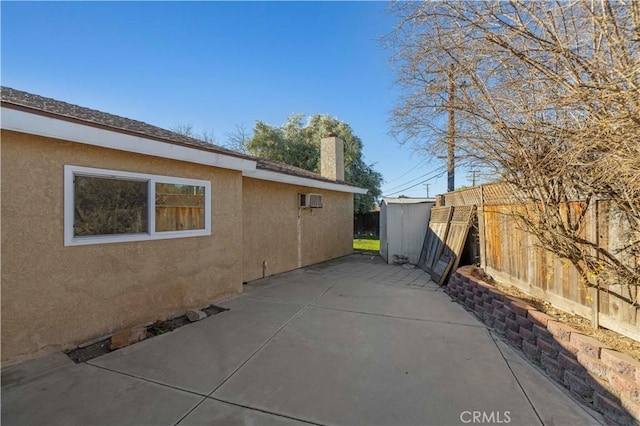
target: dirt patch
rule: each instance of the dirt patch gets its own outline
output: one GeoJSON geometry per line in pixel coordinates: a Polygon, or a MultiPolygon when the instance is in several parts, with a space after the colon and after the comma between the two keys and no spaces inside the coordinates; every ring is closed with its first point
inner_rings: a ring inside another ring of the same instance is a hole
{"type": "MultiPolygon", "coordinates": [[[[76,363],[82,363],[106,354],[113,351],[110,349],[111,343],[110,337],[100,341],[81,348],[77,348],[65,353],[76,363]]],[[[146,328],[146,339],[154,337],[158,335],[167,333],[183,326],[191,323],[185,314],[181,316],[161,321],[157,321],[146,328]]],[[[207,318],[230,309],[211,304],[206,308],[201,310],[207,314],[207,318]]]]}
{"type": "Polygon", "coordinates": [[[147,327],[147,338],[152,337],[170,332],[174,330],[190,323],[186,315],[181,316],[170,319],[163,321],[157,321],[151,325],[147,327]]]}
{"type": "Polygon", "coordinates": [[[66,353],[75,363],[83,363],[90,360],[98,357],[107,353],[111,352],[110,347],[110,338],[106,339],[83,348],[78,348],[74,350],[70,351],[66,353]]]}
{"type": "Polygon", "coordinates": [[[594,329],[589,320],[577,315],[569,313],[554,307],[551,303],[532,296],[526,293],[514,286],[502,284],[496,281],[490,276],[480,270],[474,268],[471,273],[474,276],[490,284],[506,294],[516,297],[526,302],[538,310],[554,318],[558,321],[571,326],[586,335],[593,337],[618,351],[629,355],[640,361],[640,343],[630,338],[621,335],[613,331],[602,328],[594,329]]]}

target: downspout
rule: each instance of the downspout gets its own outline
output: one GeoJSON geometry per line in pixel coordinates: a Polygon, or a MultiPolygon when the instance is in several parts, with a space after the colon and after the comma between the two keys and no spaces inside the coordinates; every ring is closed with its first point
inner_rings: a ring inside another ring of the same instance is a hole
{"type": "Polygon", "coordinates": [[[301,214],[301,208],[298,208],[297,225],[297,267],[300,268],[302,267],[302,237],[301,214]]]}

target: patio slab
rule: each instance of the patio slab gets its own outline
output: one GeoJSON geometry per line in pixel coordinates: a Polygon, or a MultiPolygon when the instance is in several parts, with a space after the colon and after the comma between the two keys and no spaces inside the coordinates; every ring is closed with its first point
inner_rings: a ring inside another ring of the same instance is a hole
{"type": "Polygon", "coordinates": [[[507,367],[486,329],[457,325],[408,320],[336,311],[312,307],[308,309],[286,328],[213,395],[217,399],[275,412],[321,424],[386,425],[461,424],[460,415],[464,411],[510,412],[513,424],[539,424],[538,418],[507,367]]]}
{"type": "Polygon", "coordinates": [[[311,270],[300,269],[293,271],[281,274],[261,280],[250,283],[243,287],[243,294],[249,296],[258,297],[283,302],[299,304],[308,304],[324,293],[329,288],[337,282],[337,279],[328,274],[318,272],[311,270]]]}
{"type": "Polygon", "coordinates": [[[207,398],[192,412],[179,423],[179,426],[214,426],[218,425],[231,426],[251,425],[288,426],[301,426],[310,424],[285,417],[249,409],[207,398]]]}
{"type": "Polygon", "coordinates": [[[601,424],[598,419],[602,419],[601,415],[577,403],[568,393],[567,389],[561,388],[533,366],[512,348],[507,344],[496,337],[494,339],[500,351],[536,410],[545,425],[579,425],[588,426],[601,424]]]}
{"type": "Polygon", "coordinates": [[[110,353],[90,361],[87,363],[196,393],[206,396],[218,386],[273,335],[280,327],[300,310],[303,306],[241,297],[219,304],[231,309],[198,322],[110,353]]]}
{"type": "MultiPolygon", "coordinates": [[[[10,371],[3,375],[2,392],[2,408],[1,421],[3,425],[164,425],[173,425],[191,410],[202,398],[198,396],[167,387],[115,373],[84,364],[71,363],[65,366],[55,368],[32,375],[14,374],[17,370],[10,371]]],[[[18,367],[27,373],[34,367],[28,363],[18,367]]],[[[60,354],[54,354],[54,359],[51,364],[58,362],[60,354]]],[[[49,357],[45,357],[45,361],[50,361],[49,357]]]]}
{"type": "Polygon", "coordinates": [[[452,301],[419,271],[381,263],[378,258],[351,256],[274,277],[245,287],[246,293],[219,303],[231,310],[78,365],[72,363],[62,354],[2,370],[2,423],[14,425],[49,424],[81,425],[92,424],[174,424],[186,425],[241,424],[254,425],[269,424],[376,425],[452,425],[469,423],[474,411],[484,413],[498,423],[530,425],[543,424],[598,424],[598,420],[502,342],[494,340],[484,325],[452,301]]]}
{"type": "MultiPolygon", "coordinates": [[[[386,285],[385,281],[370,279],[351,278],[342,281],[333,287],[313,304],[315,306],[341,310],[407,318],[436,321],[444,323],[459,324],[485,328],[478,321],[458,304],[451,303],[451,298],[441,291],[426,291],[420,288],[386,285]]],[[[436,286],[432,282],[431,286],[436,286]]]]}

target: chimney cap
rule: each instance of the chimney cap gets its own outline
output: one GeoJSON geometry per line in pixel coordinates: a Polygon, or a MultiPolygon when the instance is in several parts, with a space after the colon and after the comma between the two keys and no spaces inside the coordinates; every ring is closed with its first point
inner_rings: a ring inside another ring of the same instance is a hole
{"type": "Polygon", "coordinates": [[[337,137],[337,133],[336,135],[334,132],[330,132],[326,134],[325,137],[337,137]]]}

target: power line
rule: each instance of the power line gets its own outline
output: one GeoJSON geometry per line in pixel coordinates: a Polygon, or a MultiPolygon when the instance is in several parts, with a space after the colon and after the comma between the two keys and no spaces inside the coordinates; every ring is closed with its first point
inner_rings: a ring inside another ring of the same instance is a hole
{"type": "Polygon", "coordinates": [[[383,197],[386,197],[400,193],[425,183],[433,179],[440,177],[446,173],[446,170],[438,170],[435,174],[413,185],[394,192],[383,195],[383,197]]]}
{"type": "MultiPolygon", "coordinates": [[[[392,188],[388,189],[389,191],[393,191],[399,188],[423,178],[429,174],[434,172],[434,170],[430,170],[430,171],[424,174],[405,182],[392,188]]],[[[442,165],[441,167],[437,168],[436,170],[438,171],[443,169],[442,165]]]]}
{"type": "Polygon", "coordinates": [[[401,175],[394,179],[388,182],[385,182],[388,184],[397,181],[411,172],[421,165],[426,161],[427,161],[427,158],[423,158],[420,162],[415,165],[410,169],[401,175]]]}

